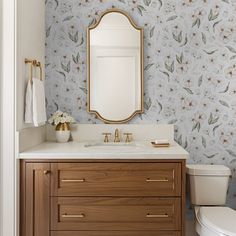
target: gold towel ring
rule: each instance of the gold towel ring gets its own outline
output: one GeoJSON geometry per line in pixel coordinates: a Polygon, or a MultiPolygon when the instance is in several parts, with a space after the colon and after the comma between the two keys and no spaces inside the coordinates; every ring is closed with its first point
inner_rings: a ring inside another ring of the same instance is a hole
{"type": "Polygon", "coordinates": [[[33,69],[34,67],[38,67],[40,71],[40,78],[41,82],[43,80],[42,73],[42,67],[41,62],[40,62],[36,60],[25,59],[25,64],[31,64],[30,67],[29,79],[32,83],[33,73],[33,69]]]}

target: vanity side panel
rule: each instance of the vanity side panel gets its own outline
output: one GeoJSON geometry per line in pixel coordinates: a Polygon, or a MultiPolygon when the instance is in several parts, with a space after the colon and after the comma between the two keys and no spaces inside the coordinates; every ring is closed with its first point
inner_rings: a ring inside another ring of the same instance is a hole
{"type": "Polygon", "coordinates": [[[49,176],[50,170],[50,163],[27,163],[25,166],[25,194],[24,192],[25,197],[24,212],[25,226],[25,230],[23,236],[50,236],[50,174],[49,176]]]}

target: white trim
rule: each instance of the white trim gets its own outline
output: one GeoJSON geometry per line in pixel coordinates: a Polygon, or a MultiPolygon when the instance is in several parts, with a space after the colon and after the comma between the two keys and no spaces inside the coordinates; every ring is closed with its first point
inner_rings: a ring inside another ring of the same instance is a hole
{"type": "MultiPolygon", "coordinates": [[[[3,236],[2,227],[2,219],[3,221],[2,212],[2,200],[3,196],[2,191],[2,134],[0,131],[0,236],[3,236]]],[[[2,93],[2,63],[3,59],[2,48],[2,34],[0,34],[0,130],[2,130],[2,93]]],[[[3,6],[2,1],[0,1],[0,32],[2,32],[3,26],[2,8],[3,6]]]]}
{"type": "Polygon", "coordinates": [[[1,131],[2,153],[2,196],[2,236],[16,236],[18,232],[17,231],[16,218],[17,220],[16,207],[16,175],[15,142],[15,70],[16,72],[15,65],[15,40],[15,32],[16,0],[3,0],[2,3],[3,31],[2,38],[2,53],[3,57],[2,62],[2,110],[1,117],[2,127],[1,131]]]}

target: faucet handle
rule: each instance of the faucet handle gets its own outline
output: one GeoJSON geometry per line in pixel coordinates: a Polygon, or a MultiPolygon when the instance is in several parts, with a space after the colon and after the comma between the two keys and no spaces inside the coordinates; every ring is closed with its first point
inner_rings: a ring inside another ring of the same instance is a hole
{"type": "Polygon", "coordinates": [[[110,133],[103,133],[101,134],[105,135],[104,140],[104,142],[109,142],[109,136],[112,134],[110,133]]]}
{"type": "Polygon", "coordinates": [[[128,143],[132,141],[132,133],[124,133],[125,136],[126,134],[126,138],[125,142],[128,143]]]}

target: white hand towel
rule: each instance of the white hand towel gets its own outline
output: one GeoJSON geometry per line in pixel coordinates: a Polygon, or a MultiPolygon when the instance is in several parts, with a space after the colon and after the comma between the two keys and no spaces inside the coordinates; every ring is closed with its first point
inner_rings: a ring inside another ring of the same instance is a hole
{"type": "Polygon", "coordinates": [[[34,126],[39,126],[45,124],[46,120],[47,120],[46,115],[46,110],[45,97],[44,82],[36,78],[33,78],[32,83],[33,81],[33,91],[32,95],[33,105],[33,122],[34,126]]]}
{"type": "Polygon", "coordinates": [[[33,97],[32,93],[33,93],[32,89],[32,85],[30,79],[27,85],[25,100],[25,123],[33,123],[33,102],[32,97],[33,99],[32,95],[33,97]]]}

